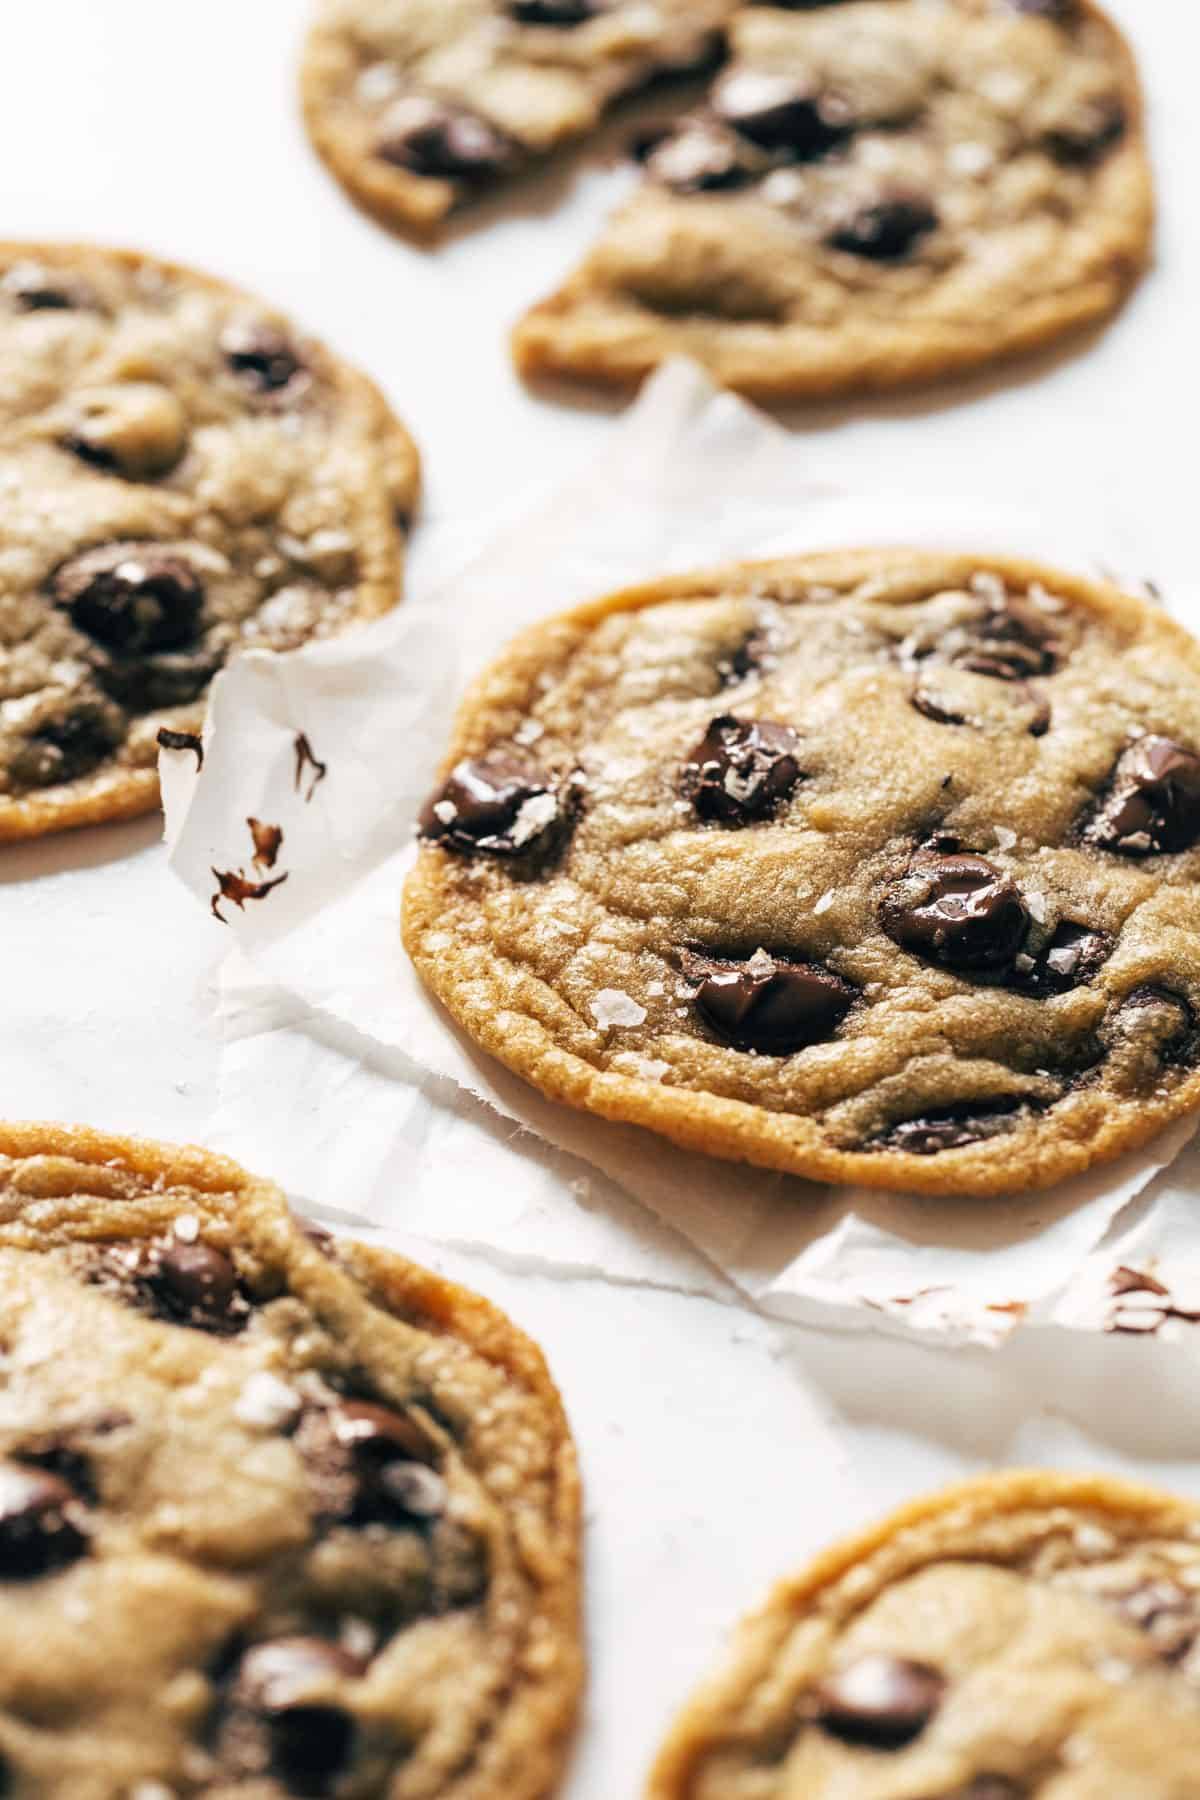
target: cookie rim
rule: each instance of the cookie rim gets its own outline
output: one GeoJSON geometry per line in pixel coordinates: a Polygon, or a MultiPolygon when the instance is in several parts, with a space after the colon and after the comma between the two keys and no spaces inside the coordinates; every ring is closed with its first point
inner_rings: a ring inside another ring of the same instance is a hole
{"type": "MultiPolygon", "coordinates": [[[[1168,1097],[1144,1101],[1118,1126],[1101,1099],[1085,1133],[1053,1138],[1053,1108],[1021,1129],[927,1157],[896,1150],[840,1150],[828,1142],[811,1115],[776,1112],[744,1101],[596,1067],[553,1042],[544,1027],[522,1015],[537,1034],[538,1057],[513,1055],[501,1013],[471,995],[471,982],[448,979],[440,962],[421,953],[420,936],[445,916],[446,874],[454,865],[453,853],[425,841],[403,887],[401,934],[404,946],[426,989],[472,1041],[546,1097],[614,1123],[642,1127],[686,1150],[825,1183],[950,1197],[989,1198],[1047,1189],[1146,1145],[1172,1124],[1200,1109],[1200,1067],[1178,1082],[1168,1097]]],[[[840,583],[899,573],[922,584],[959,585],[983,569],[1013,585],[1037,583],[1128,631],[1152,626],[1200,680],[1200,644],[1170,615],[1109,581],[1063,571],[1027,557],[901,547],[824,551],[766,561],[730,564],[630,587],[538,622],[517,635],[472,683],[459,706],[441,774],[495,740],[485,728],[493,708],[517,706],[517,677],[525,694],[564,633],[590,629],[613,614],[693,599],[760,594],[763,582],[840,583]]]]}
{"type": "MultiPolygon", "coordinates": [[[[517,1382],[538,1406],[545,1424],[554,1474],[554,1507],[546,1513],[547,1533],[554,1536],[553,1567],[542,1557],[535,1572],[539,1591],[530,1612],[554,1634],[556,1657],[520,1669],[521,1683],[510,1690],[502,1720],[514,1718],[510,1693],[520,1692],[522,1725],[533,1711],[536,1733],[532,1743],[497,1730],[481,1741],[490,1750],[499,1745],[504,1758],[497,1771],[489,1761],[480,1780],[478,1757],[445,1798],[453,1800],[550,1800],[571,1751],[586,1674],[586,1651],[583,1639],[582,1546],[583,1501],[579,1459],[565,1406],[541,1347],[492,1301],[395,1251],[360,1242],[351,1235],[337,1240],[349,1254],[348,1272],[366,1305],[375,1305],[432,1336],[450,1336],[517,1382]]],[[[235,1209],[256,1205],[285,1216],[289,1207],[283,1189],[221,1154],[193,1144],[177,1144],[55,1122],[0,1120],[0,1157],[27,1160],[46,1157],[88,1168],[124,1169],[150,1184],[159,1180],[234,1201],[235,1209]]],[[[235,1210],[230,1227],[235,1240],[242,1226],[235,1210]]],[[[27,1254],[39,1253],[32,1243],[13,1246],[27,1254]]]]}
{"type": "MultiPolygon", "coordinates": [[[[555,381],[630,392],[672,356],[693,356],[720,385],[769,404],[799,403],[882,394],[968,376],[1050,347],[1118,313],[1153,262],[1157,206],[1146,124],[1146,103],[1137,56],[1127,35],[1097,0],[1077,0],[1088,18],[1106,32],[1119,65],[1129,124],[1123,141],[1110,152],[1099,175],[1123,200],[1110,210],[1097,201],[1087,216],[1109,219],[1093,276],[1064,290],[1039,294],[983,329],[912,322],[862,330],[762,324],[767,341],[761,348],[737,344],[708,352],[688,345],[683,319],[663,320],[635,302],[622,303],[622,316],[589,343],[576,344],[577,301],[593,299],[587,271],[608,226],[593,235],[582,257],[553,292],[527,309],[510,332],[510,348],[516,372],[527,382],[555,381]],[[795,329],[808,341],[785,355],[779,342],[795,329]]],[[[715,320],[719,329],[745,329],[745,322],[715,320]]],[[[705,315],[700,329],[710,331],[714,320],[705,315]]]]}
{"type": "MultiPolygon", "coordinates": [[[[286,310],[236,283],[185,264],[138,249],[76,239],[45,242],[0,238],[0,262],[28,259],[49,267],[75,269],[98,256],[130,274],[149,269],[239,302],[290,326],[298,341],[316,350],[326,364],[326,373],[365,452],[368,448],[376,463],[378,479],[369,511],[361,490],[349,495],[360,511],[360,553],[371,565],[346,624],[364,623],[384,615],[401,602],[407,543],[395,517],[414,513],[420,501],[422,478],[420,454],[416,443],[374,380],[319,338],[297,325],[286,310]]],[[[157,767],[101,766],[100,771],[52,788],[31,790],[20,796],[0,796],[0,845],[39,838],[65,830],[135,818],[153,811],[161,800],[157,767]]],[[[190,710],[169,709],[173,729],[201,729],[211,684],[190,710]]],[[[140,723],[166,719],[162,710],[138,716],[140,723]]]]}
{"type": "MultiPolygon", "coordinates": [[[[904,1503],[876,1522],[819,1553],[798,1572],[777,1582],[763,1602],[736,1625],[721,1654],[718,1668],[702,1679],[679,1710],[657,1753],[644,1789],[643,1800],[685,1800],[700,1760],[710,1747],[713,1723],[745,1700],[772,1649],[800,1615],[815,1606],[825,1592],[910,1531],[952,1514],[961,1530],[1018,1511],[1072,1508],[1163,1528],[1200,1527],[1200,1505],[1148,1483],[1105,1474],[1075,1474],[1054,1470],[1030,1468],[991,1472],[971,1477],[904,1503]]],[[[913,1567],[934,1566],[927,1558],[913,1567]]]]}

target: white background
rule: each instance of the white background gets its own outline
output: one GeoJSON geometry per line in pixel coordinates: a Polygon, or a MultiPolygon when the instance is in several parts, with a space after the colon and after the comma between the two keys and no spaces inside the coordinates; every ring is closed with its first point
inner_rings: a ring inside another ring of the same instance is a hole
{"type": "MultiPolygon", "coordinates": [[[[1032,1333],[1002,1352],[942,1352],[870,1337],[789,1332],[710,1300],[598,1280],[560,1281],[440,1253],[432,1259],[498,1299],[544,1343],[573,1415],[588,1477],[594,1680],[571,1800],[612,1800],[631,1793],[670,1708],[714,1654],[724,1627],[770,1580],[835,1532],[948,1475],[1018,1461],[1110,1467],[1163,1478],[1200,1496],[1193,1356],[1170,1345],[1111,1339],[1078,1362],[1032,1333]]],[[[411,249],[359,216],[313,160],[299,127],[293,92],[303,8],[298,0],[7,0],[0,78],[0,234],[122,241],[207,267],[276,300],[379,378],[422,445],[428,474],[427,529],[473,543],[482,518],[525,486],[583,463],[603,447],[611,408],[522,392],[506,362],[504,331],[526,302],[548,289],[583,247],[625,178],[591,159],[544,181],[431,253],[411,249]]],[[[1187,0],[1113,0],[1143,59],[1163,204],[1159,267],[1115,326],[1068,351],[913,401],[814,410],[793,420],[798,480],[825,473],[863,492],[924,488],[1095,515],[1133,568],[1165,585],[1195,579],[1197,324],[1200,314],[1198,19],[1187,0]]],[[[0,852],[0,1111],[180,1139],[202,1139],[215,1102],[217,1055],[207,991],[226,942],[166,868],[155,820],[0,852]]],[[[353,1196],[329,1194],[328,1206],[353,1211],[353,1196]]]]}

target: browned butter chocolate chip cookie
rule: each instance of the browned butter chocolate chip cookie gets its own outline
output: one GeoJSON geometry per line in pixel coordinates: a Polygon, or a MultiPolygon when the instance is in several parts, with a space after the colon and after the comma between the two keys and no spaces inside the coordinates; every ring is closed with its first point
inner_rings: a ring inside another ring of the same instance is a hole
{"type": "Polygon", "coordinates": [[[391,1254],[343,1242],[296,1223],[276,1190],[217,1157],[52,1126],[0,1126],[0,1787],[13,1800],[161,1800],[161,1796],[329,1797],[334,1800],[542,1800],[557,1786],[581,1679],[578,1604],[579,1487],[574,1451],[559,1399],[538,1350],[490,1305],[391,1254]]]}
{"type": "Polygon", "coordinates": [[[157,732],[196,730],[209,683],[239,646],[285,649],[388,610],[399,597],[404,533],[420,486],[416,450],[374,386],[257,300],[201,275],[130,253],[76,246],[0,245],[0,841],[142,812],[157,801],[157,732]]]}
{"type": "Polygon", "coordinates": [[[731,21],[728,62],[704,106],[637,144],[646,182],[560,291],[527,315],[514,338],[519,367],[606,383],[634,382],[672,353],[689,354],[731,387],[778,400],[886,388],[962,371],[1040,344],[1113,311],[1147,262],[1152,224],[1152,199],[1136,70],[1118,31],[1088,0],[829,0],[824,5],[744,6],[731,21]]]}
{"type": "Polygon", "coordinates": [[[305,56],[302,80],[306,123],[317,149],[352,196],[387,225],[426,232],[451,212],[562,144],[588,133],[615,99],[660,75],[687,69],[708,57],[737,0],[475,0],[320,0],[305,56]]]}
{"type": "Polygon", "coordinates": [[[404,939],[423,979],[471,1036],[546,1094],[606,1117],[645,1125],[690,1148],[827,1180],[978,1195],[1047,1185],[1138,1145],[1200,1103],[1200,647],[1158,608],[1111,588],[1016,560],[897,551],[814,556],[672,579],[586,606],[525,632],[479,681],[462,709],[444,778],[421,817],[422,850],[405,892],[404,939]]]}
{"type": "Polygon", "coordinates": [[[693,1698],[669,1736],[649,1782],[647,1800],[1048,1800],[1191,1800],[1200,1789],[1200,1515],[1195,1506],[1125,1482],[1040,1472],[992,1475],[910,1505],[782,1585],[742,1628],[725,1670],[693,1698]]]}

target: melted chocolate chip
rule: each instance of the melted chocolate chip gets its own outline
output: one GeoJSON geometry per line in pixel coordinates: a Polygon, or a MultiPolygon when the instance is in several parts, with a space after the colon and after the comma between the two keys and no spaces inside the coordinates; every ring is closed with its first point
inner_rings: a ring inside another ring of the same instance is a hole
{"type": "Polygon", "coordinates": [[[915,856],[904,876],[894,883],[880,904],[879,917],[887,936],[912,953],[955,970],[997,969],[1012,963],[1031,921],[1014,882],[993,864],[978,855],[923,852],[915,856]]]}
{"type": "Polygon", "coordinates": [[[304,371],[304,364],[292,343],[281,330],[265,323],[234,322],[222,331],[219,342],[221,350],[229,366],[247,387],[258,393],[278,393],[296,380],[304,371]]]}
{"type": "Polygon", "coordinates": [[[925,1730],[939,1708],[946,1689],[946,1680],[936,1668],[921,1662],[879,1654],[865,1656],[822,1682],[815,1692],[816,1717],[823,1729],[845,1743],[884,1750],[899,1749],[914,1741],[925,1730]]]}
{"type": "Polygon", "coordinates": [[[1043,142],[1048,154],[1056,161],[1065,166],[1083,167],[1098,161],[1117,143],[1124,138],[1127,128],[1127,116],[1122,102],[1115,100],[1097,104],[1082,112],[1078,120],[1062,124],[1048,132],[1043,142]]]}
{"type": "Polygon", "coordinates": [[[742,825],[770,816],[791,794],[802,777],[799,760],[800,738],[790,726],[759,720],[741,720],[727,714],[716,718],[681,767],[680,790],[702,819],[742,825]]]}
{"type": "Polygon", "coordinates": [[[990,1102],[966,1102],[942,1109],[933,1110],[921,1116],[891,1125],[876,1141],[876,1147],[922,1156],[928,1156],[968,1146],[1002,1134],[1011,1128],[1022,1103],[1011,1099],[1001,1099],[990,1102]]]}
{"type": "Polygon", "coordinates": [[[745,186],[755,178],[736,139],[702,120],[682,125],[677,131],[660,132],[636,142],[633,148],[636,159],[642,163],[649,177],[680,194],[731,190],[745,186]]]}
{"type": "Polygon", "coordinates": [[[914,708],[933,723],[986,731],[1023,731],[1038,738],[1045,735],[1051,723],[1051,708],[1042,694],[1030,682],[991,679],[959,664],[931,660],[923,665],[910,697],[914,708]]]}
{"type": "Polygon", "coordinates": [[[366,1663],[342,1647],[318,1638],[297,1636],[262,1643],[246,1651],[238,1666],[231,1694],[232,1705],[265,1731],[270,1767],[294,1792],[305,1795],[324,1794],[352,1761],[356,1724],[342,1707],[317,1697],[330,1683],[361,1676],[366,1663]]]}
{"type": "Polygon", "coordinates": [[[1114,946],[1111,936],[1078,922],[1064,920],[1056,927],[1047,943],[1030,960],[1033,966],[1024,970],[1018,962],[1013,983],[1036,995],[1051,995],[1064,993],[1089,982],[1109,958],[1114,946]]]}
{"type": "Polygon", "coordinates": [[[938,213],[924,200],[897,198],[880,202],[862,209],[835,230],[827,241],[835,249],[874,261],[900,261],[909,256],[921,239],[935,230],[939,224],[938,213]]]}
{"type": "Polygon", "coordinates": [[[697,1012],[717,1035],[738,1049],[785,1057],[835,1034],[854,1002],[857,990],[828,969],[816,964],[775,958],[760,950],[746,962],[712,958],[693,952],[682,952],[680,960],[684,974],[698,985],[693,999],[697,1012]]]}
{"type": "Polygon", "coordinates": [[[543,854],[553,846],[569,820],[569,806],[563,793],[550,775],[513,750],[500,749],[458,763],[443,786],[429,799],[419,818],[421,836],[461,855],[485,854],[509,859],[543,854]]]}
{"type": "Polygon", "coordinates": [[[0,291],[23,312],[73,310],[89,305],[90,295],[82,286],[68,278],[61,277],[39,263],[28,261],[12,265],[0,280],[0,291]]]}
{"type": "Polygon", "coordinates": [[[201,643],[197,648],[129,656],[97,651],[90,660],[97,683],[127,711],[136,713],[163,710],[191,703],[205,691],[225,663],[227,650],[219,645],[201,643]]]}
{"type": "Polygon", "coordinates": [[[90,772],[106,759],[122,740],[123,730],[104,702],[82,699],[59,720],[50,721],[34,730],[12,756],[10,768],[18,786],[43,788],[74,780],[90,772]]]}
{"type": "Polygon", "coordinates": [[[1200,1052],[1200,1035],[1194,1010],[1184,996],[1160,985],[1144,984],[1129,992],[1117,1008],[1117,1025],[1146,1038],[1146,1046],[1155,1061],[1164,1066],[1191,1066],[1200,1052]]]}
{"type": "Polygon", "coordinates": [[[91,551],[58,568],[49,587],[54,601],[68,612],[76,627],[105,647],[132,655],[179,646],[196,634],[205,595],[198,577],[181,557],[160,551],[156,547],[129,545],[118,550],[91,551]]]}
{"type": "Polygon", "coordinates": [[[165,727],[160,727],[156,735],[156,741],[160,749],[191,753],[195,755],[197,772],[203,767],[204,757],[204,749],[201,737],[195,733],[175,730],[165,727]]]}
{"type": "Polygon", "coordinates": [[[1110,776],[1107,793],[1083,831],[1084,841],[1100,848],[1135,857],[1190,849],[1200,834],[1200,757],[1171,740],[1161,736],[1147,736],[1136,741],[1119,757],[1110,776]]]}
{"type": "Polygon", "coordinates": [[[786,155],[793,161],[812,161],[823,157],[845,140],[852,127],[831,103],[799,87],[786,75],[739,68],[726,75],[714,89],[712,105],[718,118],[762,151],[786,155]]]}
{"type": "Polygon", "coordinates": [[[1001,680],[1020,681],[1053,673],[1059,667],[1064,651],[1061,630],[1052,618],[1033,603],[1013,596],[991,602],[982,617],[969,629],[966,643],[953,649],[952,660],[960,667],[1001,680]]]}
{"type": "Polygon", "coordinates": [[[515,159],[515,144],[497,127],[477,113],[421,95],[411,95],[395,103],[388,115],[385,134],[376,147],[379,158],[424,177],[477,181],[495,177],[511,166],[515,159]]]}
{"type": "Polygon", "coordinates": [[[612,0],[509,0],[508,9],[512,17],[520,24],[558,28],[571,28],[583,24],[606,10],[612,0]]]}
{"type": "Polygon", "coordinates": [[[235,1329],[245,1320],[246,1304],[239,1292],[236,1269],[230,1256],[215,1247],[199,1242],[174,1241],[148,1249],[136,1271],[138,1284],[160,1316],[194,1328],[224,1332],[235,1329]]]}
{"type": "Polygon", "coordinates": [[[348,1401],[333,1409],[327,1418],[335,1443],[345,1456],[355,1476],[344,1517],[357,1524],[380,1522],[398,1524],[427,1523],[439,1517],[445,1508],[446,1492],[442,1478],[428,1465],[436,1450],[421,1426],[406,1416],[373,1403],[348,1401]]]}
{"type": "Polygon", "coordinates": [[[12,1581],[38,1578],[77,1559],[87,1550],[87,1540],[75,1521],[80,1509],[78,1494],[65,1480],[51,1471],[7,1459],[0,1461],[0,1580],[12,1581]]]}

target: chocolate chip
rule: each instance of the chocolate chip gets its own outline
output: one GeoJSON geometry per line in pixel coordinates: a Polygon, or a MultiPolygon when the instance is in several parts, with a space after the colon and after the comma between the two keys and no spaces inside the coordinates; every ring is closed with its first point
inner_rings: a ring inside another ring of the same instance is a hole
{"type": "Polygon", "coordinates": [[[931,659],[923,665],[910,697],[914,708],[933,723],[986,731],[1021,731],[1038,738],[1045,735],[1051,723],[1051,708],[1043,695],[1030,682],[1014,680],[999,681],[960,665],[931,659]]]}
{"type": "Polygon", "coordinates": [[[279,393],[305,372],[303,361],[290,340],[280,329],[264,323],[243,321],[230,323],[220,334],[219,346],[229,366],[247,387],[258,393],[279,393]]]}
{"type": "Polygon", "coordinates": [[[786,154],[792,161],[812,161],[823,157],[846,139],[852,127],[831,102],[811,94],[785,75],[742,68],[728,73],[714,88],[712,103],[716,117],[766,153],[786,154]]]}
{"type": "Polygon", "coordinates": [[[1050,995],[1064,993],[1089,982],[1109,958],[1114,946],[1111,936],[1078,922],[1064,920],[1057,925],[1046,944],[1030,960],[1032,967],[1023,970],[1019,958],[1013,983],[1036,995],[1050,995]]]}
{"type": "Polygon", "coordinates": [[[1124,137],[1127,129],[1127,117],[1124,106],[1116,99],[1083,108],[1077,119],[1059,125],[1047,133],[1043,141],[1048,154],[1056,161],[1067,166],[1083,167],[1096,162],[1124,137]]]}
{"type": "Polygon", "coordinates": [[[1088,844],[1134,857],[1188,850],[1200,835],[1200,757],[1166,737],[1146,736],[1133,743],[1118,759],[1109,778],[1107,793],[1081,835],[1088,844]]]}
{"type": "Polygon", "coordinates": [[[702,819],[740,825],[770,816],[791,794],[802,777],[799,759],[800,739],[792,728],[782,724],[723,715],[715,719],[682,766],[679,789],[702,819]]]}
{"type": "Polygon", "coordinates": [[[939,220],[935,209],[923,200],[898,198],[879,202],[861,209],[830,235],[828,242],[835,249],[874,261],[897,261],[905,259],[922,239],[937,228],[939,220]]]}
{"type": "Polygon", "coordinates": [[[1002,1134],[1011,1129],[1022,1103],[1009,1098],[990,1102],[970,1102],[931,1111],[921,1116],[899,1122],[887,1128],[875,1141],[875,1146],[914,1155],[928,1156],[972,1145],[1002,1134]]]}
{"type": "Polygon", "coordinates": [[[611,0],[509,0],[508,9],[512,17],[521,24],[559,28],[570,28],[583,24],[607,10],[611,0]]]}
{"type": "Polygon", "coordinates": [[[244,1317],[245,1305],[239,1293],[237,1275],[233,1261],[225,1252],[202,1242],[190,1243],[174,1241],[150,1248],[137,1271],[139,1283],[161,1315],[179,1323],[209,1330],[229,1330],[244,1317]]]}
{"type": "Polygon", "coordinates": [[[195,635],[204,601],[203,585],[185,560],[150,545],[129,545],[88,552],[59,567],[51,579],[50,591],[55,603],[67,611],[76,627],[106,647],[130,654],[177,647],[195,635]]]}
{"type": "Polygon", "coordinates": [[[879,1749],[899,1749],[914,1741],[925,1730],[941,1704],[948,1683],[939,1671],[926,1663],[879,1654],[867,1655],[821,1682],[815,1693],[816,1717],[822,1728],[845,1743],[879,1749]]]}
{"type": "Polygon", "coordinates": [[[227,656],[227,648],[220,644],[202,643],[195,648],[127,657],[114,653],[97,652],[90,660],[97,683],[127,711],[136,713],[163,710],[189,704],[203,693],[223,666],[227,656]]]}
{"type": "Polygon", "coordinates": [[[1200,1632],[1200,1615],[1197,1611],[1196,1595],[1183,1590],[1173,1581],[1161,1579],[1144,1582],[1123,1592],[1104,1596],[1127,1619],[1150,1637],[1160,1655],[1168,1662],[1179,1662],[1190,1652],[1200,1632]]]}
{"type": "Polygon", "coordinates": [[[478,181],[502,174],[515,160],[515,145],[499,128],[477,113],[424,96],[414,94],[396,102],[387,115],[384,134],[375,151],[381,159],[425,177],[478,181]]]}
{"type": "Polygon", "coordinates": [[[103,701],[82,699],[60,719],[50,721],[34,730],[12,756],[9,768],[18,786],[42,788],[76,780],[102,763],[122,741],[123,731],[120,723],[103,701]]]}
{"type": "Polygon", "coordinates": [[[955,629],[945,649],[952,661],[959,667],[996,679],[1015,682],[1055,673],[1066,651],[1061,626],[1037,605],[1013,595],[991,600],[979,618],[964,629],[955,629]]]}
{"type": "Polygon", "coordinates": [[[406,1416],[372,1403],[348,1401],[329,1411],[328,1422],[334,1441],[351,1466],[355,1478],[344,1515],[354,1523],[425,1523],[438,1518],[445,1509],[446,1493],[444,1481],[428,1464],[435,1454],[435,1447],[421,1426],[406,1416]]]}
{"type": "Polygon", "coordinates": [[[340,1706],[315,1697],[332,1682],[356,1678],[364,1672],[365,1662],[340,1646],[315,1637],[294,1636],[261,1643],[248,1650],[241,1659],[231,1693],[232,1707],[247,1714],[265,1730],[271,1768],[294,1792],[305,1795],[325,1793],[346,1768],[354,1754],[355,1728],[353,1717],[340,1706]]]}
{"type": "Polygon", "coordinates": [[[61,277],[35,261],[24,261],[11,266],[0,280],[0,290],[22,311],[72,310],[90,305],[91,294],[80,284],[69,278],[61,277]]]}
{"type": "Polygon", "coordinates": [[[687,978],[698,984],[693,1000],[698,1013],[720,1038],[739,1049],[783,1057],[834,1035],[855,1001],[856,989],[829,970],[817,964],[776,958],[761,950],[747,961],[716,959],[691,951],[681,952],[680,965],[687,978]]]}
{"type": "Polygon", "coordinates": [[[634,145],[634,152],[649,177],[680,194],[730,190],[743,187],[755,178],[755,172],[747,165],[742,149],[731,135],[701,120],[682,126],[676,131],[654,134],[652,139],[643,138],[634,145]]]}
{"type": "Polygon", "coordinates": [[[916,854],[903,877],[894,883],[880,904],[879,915],[884,931],[899,945],[917,955],[950,968],[967,970],[1000,968],[1012,962],[1031,922],[1018,890],[1010,878],[983,857],[967,854],[943,855],[932,851],[916,854]]]}
{"type": "Polygon", "coordinates": [[[527,857],[548,851],[568,822],[570,809],[565,795],[549,774],[515,751],[500,749],[458,763],[443,786],[432,796],[419,817],[420,835],[464,856],[479,853],[505,858],[527,857]]]}
{"type": "Polygon", "coordinates": [[[1160,985],[1144,984],[1128,992],[1116,1010],[1116,1025],[1118,1030],[1138,1038],[1149,1053],[1153,1062],[1167,1066],[1192,1065],[1200,1048],[1195,1011],[1184,996],[1160,985]]]}
{"type": "Polygon", "coordinates": [[[76,1522],[80,1510],[79,1497],[66,1481],[50,1471],[7,1459],[0,1461],[0,1579],[9,1581],[38,1578],[79,1558],[86,1550],[88,1541],[76,1522]]]}

